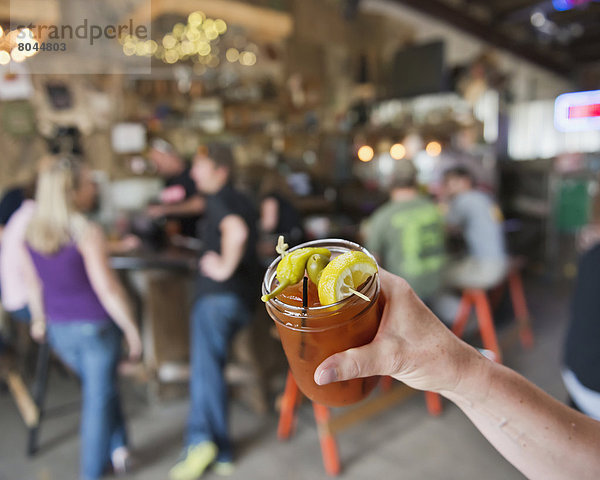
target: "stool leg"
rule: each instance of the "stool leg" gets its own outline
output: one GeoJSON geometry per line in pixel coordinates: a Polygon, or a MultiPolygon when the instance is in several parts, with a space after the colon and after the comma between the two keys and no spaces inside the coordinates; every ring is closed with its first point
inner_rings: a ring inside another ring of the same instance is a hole
{"type": "Polygon", "coordinates": [[[50,345],[46,342],[39,345],[39,348],[34,383],[32,389],[32,396],[39,412],[37,424],[29,428],[28,437],[27,453],[30,457],[36,453],[38,446],[38,434],[43,412],[43,405],[45,397],[48,379],[50,355],[50,345]]]}
{"type": "Polygon", "coordinates": [[[328,425],[330,417],[329,409],[322,405],[313,402],[313,408],[316,420],[324,464],[327,475],[335,476],[340,473],[340,463],[337,445],[335,438],[328,425]]]}
{"type": "Polygon", "coordinates": [[[384,392],[388,392],[392,387],[394,379],[390,376],[385,376],[380,379],[381,390],[384,392]]]}
{"type": "MultiPolygon", "coordinates": [[[[460,338],[468,321],[473,300],[469,291],[465,291],[462,296],[457,314],[454,322],[452,326],[452,331],[456,336],[460,338]]],[[[441,415],[442,411],[442,403],[441,396],[436,393],[427,391],[425,394],[426,407],[430,415],[435,416],[441,415]]]]}
{"type": "Polygon", "coordinates": [[[519,328],[520,340],[524,348],[532,348],[534,341],[532,330],[530,324],[530,316],[525,297],[521,277],[519,272],[512,272],[509,276],[509,287],[513,308],[519,328]]]}
{"type": "Polygon", "coordinates": [[[479,323],[479,327],[483,342],[484,347],[494,352],[498,363],[502,362],[500,349],[497,341],[495,329],[489,303],[485,292],[481,290],[473,293],[477,312],[477,318],[479,323]]]}
{"type": "Polygon", "coordinates": [[[295,409],[299,391],[296,383],[290,370],[288,371],[285,388],[282,399],[281,405],[280,416],[278,426],[278,438],[282,440],[289,438],[292,431],[295,419],[295,409]]]}
{"type": "Polygon", "coordinates": [[[495,310],[498,308],[503,298],[505,290],[505,284],[501,282],[501,284],[494,288],[489,292],[489,298],[492,309],[495,310]]]}
{"type": "Polygon", "coordinates": [[[437,416],[441,415],[442,411],[442,403],[441,396],[435,392],[425,391],[425,398],[427,409],[430,415],[437,416]]]}
{"type": "Polygon", "coordinates": [[[465,291],[462,296],[456,318],[452,327],[452,331],[456,336],[461,337],[464,331],[464,329],[468,321],[472,303],[473,301],[469,292],[465,291]]]}

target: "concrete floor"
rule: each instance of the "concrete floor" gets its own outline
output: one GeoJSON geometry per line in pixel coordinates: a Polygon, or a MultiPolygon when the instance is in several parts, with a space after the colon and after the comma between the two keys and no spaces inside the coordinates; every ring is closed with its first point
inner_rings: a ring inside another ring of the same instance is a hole
{"type": "MultiPolygon", "coordinates": [[[[338,438],[343,470],[341,478],[346,479],[470,479],[503,480],[524,478],[494,450],[456,407],[448,403],[441,418],[429,418],[425,409],[423,396],[419,394],[379,416],[344,431],[338,438]]],[[[51,379],[48,405],[51,413],[44,422],[41,435],[41,451],[31,460],[25,456],[25,430],[10,395],[0,395],[0,480],[76,480],[78,468],[78,407],[72,405],[68,412],[52,411],[53,407],[67,404],[78,398],[78,387],[72,380],[55,374],[51,379]]],[[[305,402],[300,409],[296,434],[289,442],[279,442],[276,437],[276,417],[273,413],[263,417],[254,415],[243,404],[232,404],[231,427],[237,455],[237,470],[231,479],[292,480],[310,480],[327,478],[323,470],[315,425],[309,405],[305,402]]],[[[565,395],[559,375],[559,362],[568,304],[568,287],[529,281],[526,289],[534,320],[536,344],[532,352],[524,352],[517,343],[505,350],[505,363],[520,372],[557,398],[564,399],[565,395]]],[[[149,406],[138,389],[126,387],[124,398],[132,442],[137,455],[139,465],[135,472],[123,478],[139,480],[165,480],[167,471],[178,457],[186,414],[186,400],[171,401],[149,406]]],[[[500,331],[501,338],[509,336],[506,328],[500,331]]],[[[205,477],[209,479],[219,477],[209,472],[205,477]]]]}

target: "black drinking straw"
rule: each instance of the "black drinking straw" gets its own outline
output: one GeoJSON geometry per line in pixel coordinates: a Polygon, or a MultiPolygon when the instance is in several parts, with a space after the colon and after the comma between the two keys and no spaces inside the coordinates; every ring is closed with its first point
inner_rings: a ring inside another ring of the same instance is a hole
{"type": "MultiPolygon", "coordinates": [[[[303,276],[302,304],[302,308],[301,327],[305,327],[306,323],[306,319],[308,304],[308,278],[303,276]]],[[[305,344],[304,333],[305,332],[301,331],[300,356],[300,358],[304,358],[305,344]]]]}
{"type": "Polygon", "coordinates": [[[303,315],[306,315],[306,311],[308,306],[308,281],[307,283],[308,278],[306,276],[304,277],[303,278],[303,292],[302,297],[303,315]]]}

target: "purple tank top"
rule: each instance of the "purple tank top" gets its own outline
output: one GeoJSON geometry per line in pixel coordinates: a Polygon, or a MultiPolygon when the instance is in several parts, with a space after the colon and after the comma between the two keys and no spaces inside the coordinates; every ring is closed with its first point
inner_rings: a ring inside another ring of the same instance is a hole
{"type": "Polygon", "coordinates": [[[83,259],[75,243],[71,243],[61,248],[58,252],[50,255],[42,254],[27,246],[30,253],[38,275],[42,283],[44,307],[48,323],[56,323],[77,321],[98,322],[106,320],[109,316],[101,304],[91,284],[86,271],[83,259]]]}

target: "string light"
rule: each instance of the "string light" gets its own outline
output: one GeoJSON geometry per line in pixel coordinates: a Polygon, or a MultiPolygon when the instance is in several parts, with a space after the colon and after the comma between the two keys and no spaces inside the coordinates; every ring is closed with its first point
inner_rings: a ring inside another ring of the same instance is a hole
{"type": "Polygon", "coordinates": [[[162,44],[165,49],[173,49],[177,44],[177,40],[174,35],[168,34],[164,36],[162,40],[162,44]]]}
{"type": "Polygon", "coordinates": [[[186,28],[185,24],[180,23],[176,23],[178,24],[175,24],[172,30],[172,35],[177,39],[181,39],[184,35],[186,28]]]}
{"type": "Polygon", "coordinates": [[[181,45],[181,52],[185,55],[190,55],[195,52],[196,47],[195,46],[192,42],[185,40],[187,41],[182,42],[181,45]]]}
{"type": "MultiPolygon", "coordinates": [[[[219,43],[219,37],[227,31],[227,23],[222,19],[208,19],[201,10],[189,13],[186,24],[180,22],[176,23],[170,32],[166,33],[159,42],[153,40],[143,41],[132,35],[121,36],[118,40],[123,46],[124,55],[153,56],[167,63],[172,64],[180,61],[191,60],[195,63],[205,64],[213,68],[219,65],[220,61],[218,48],[210,43],[219,43]]],[[[246,64],[253,65],[256,61],[256,53],[245,57],[246,64]]]]}
{"type": "Polygon", "coordinates": [[[198,55],[202,56],[206,56],[210,54],[211,52],[211,47],[209,43],[207,42],[201,42],[197,47],[197,51],[198,55]]]}
{"type": "Polygon", "coordinates": [[[367,145],[362,145],[358,150],[357,154],[359,159],[363,162],[367,162],[371,161],[374,157],[374,152],[373,148],[367,145]]]}
{"type": "Polygon", "coordinates": [[[225,21],[221,19],[216,19],[214,23],[214,27],[218,34],[222,35],[223,34],[227,31],[227,26],[225,21]]]}
{"type": "Polygon", "coordinates": [[[140,42],[135,45],[135,49],[134,51],[136,55],[141,56],[145,56],[146,54],[146,46],[145,42],[140,42]]]}
{"type": "Polygon", "coordinates": [[[390,149],[390,155],[393,159],[398,160],[405,158],[406,154],[406,149],[404,145],[400,143],[395,143],[390,149]]]}
{"type": "Polygon", "coordinates": [[[171,64],[175,63],[179,60],[179,56],[176,50],[172,49],[165,51],[164,59],[167,63],[171,64]]]}
{"type": "Polygon", "coordinates": [[[442,147],[440,143],[436,141],[432,141],[427,144],[426,148],[426,152],[429,156],[434,157],[435,157],[439,156],[442,152],[442,147]]]}
{"type": "Polygon", "coordinates": [[[245,51],[240,54],[239,59],[240,64],[244,65],[245,66],[251,66],[255,64],[257,60],[256,56],[254,53],[245,51]]]}
{"type": "Polygon", "coordinates": [[[188,19],[188,24],[194,27],[197,27],[201,25],[205,18],[205,16],[203,12],[197,11],[189,14],[188,19]]]}
{"type": "Polygon", "coordinates": [[[134,42],[128,41],[130,42],[126,42],[123,46],[123,51],[126,56],[130,56],[135,55],[136,51],[136,45],[134,42]]]}
{"type": "Polygon", "coordinates": [[[237,61],[238,61],[240,54],[239,50],[236,50],[238,49],[231,47],[233,48],[229,48],[226,52],[226,58],[229,62],[233,63],[237,61]]]}
{"type": "Polygon", "coordinates": [[[217,31],[215,29],[205,30],[205,34],[208,40],[215,40],[219,35],[217,31]]]}
{"type": "Polygon", "coordinates": [[[38,42],[32,30],[28,28],[24,28],[13,30],[5,30],[0,26],[0,65],[5,65],[9,64],[11,60],[17,62],[22,62],[28,58],[32,57],[39,53],[40,47],[38,42]]]}
{"type": "Polygon", "coordinates": [[[13,61],[19,63],[25,60],[26,58],[24,51],[20,51],[17,46],[13,48],[10,55],[13,61]]]}

